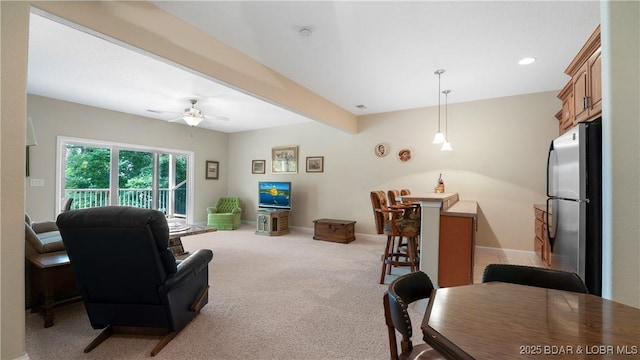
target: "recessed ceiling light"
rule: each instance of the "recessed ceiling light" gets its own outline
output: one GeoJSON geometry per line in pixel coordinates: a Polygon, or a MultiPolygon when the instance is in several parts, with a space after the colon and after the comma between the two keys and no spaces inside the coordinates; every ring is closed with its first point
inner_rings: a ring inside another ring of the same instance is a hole
{"type": "Polygon", "coordinates": [[[534,63],[536,60],[536,58],[534,57],[526,57],[522,59],[517,63],[521,65],[526,65],[534,63]]]}

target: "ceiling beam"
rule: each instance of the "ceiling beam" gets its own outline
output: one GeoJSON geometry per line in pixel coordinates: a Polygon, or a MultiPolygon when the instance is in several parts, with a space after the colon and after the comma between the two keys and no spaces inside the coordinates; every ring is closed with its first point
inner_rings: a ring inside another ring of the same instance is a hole
{"type": "Polygon", "coordinates": [[[317,121],[349,133],[358,133],[357,117],[353,114],[249,57],[151,4],[147,2],[114,1],[86,2],[54,2],[45,1],[31,3],[34,7],[76,24],[107,36],[210,77],[233,88],[277,105],[317,121]]]}

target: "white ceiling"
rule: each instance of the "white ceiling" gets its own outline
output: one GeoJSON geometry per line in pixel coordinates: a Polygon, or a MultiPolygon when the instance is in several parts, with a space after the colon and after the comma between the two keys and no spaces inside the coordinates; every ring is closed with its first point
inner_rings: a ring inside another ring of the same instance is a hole
{"type": "MultiPolygon", "coordinates": [[[[356,115],[375,113],[435,105],[438,101],[438,78],[433,72],[438,69],[447,70],[442,76],[442,89],[452,89],[448,103],[461,102],[561,89],[569,78],[562,73],[600,21],[599,1],[371,1],[151,1],[156,5],[356,115]],[[516,64],[522,57],[537,57],[535,64],[524,66],[516,64]],[[312,28],[311,36],[301,36],[298,31],[304,26],[312,28]]],[[[200,126],[228,133],[305,122],[309,119],[225,86],[192,72],[126,47],[103,40],[99,34],[92,35],[32,14],[30,33],[28,93],[164,120],[174,119],[187,107],[191,98],[201,99],[196,106],[206,114],[229,117],[229,121],[208,119],[200,126]],[[169,111],[174,113],[152,114],[148,109],[169,111]]]]}

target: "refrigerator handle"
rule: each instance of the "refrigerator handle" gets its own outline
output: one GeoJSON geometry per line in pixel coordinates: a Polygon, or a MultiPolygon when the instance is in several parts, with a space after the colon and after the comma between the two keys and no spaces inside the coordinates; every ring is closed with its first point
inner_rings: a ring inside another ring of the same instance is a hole
{"type": "Polygon", "coordinates": [[[553,141],[552,141],[549,148],[547,161],[546,178],[546,193],[547,197],[554,196],[550,193],[551,191],[550,187],[551,167],[551,160],[554,153],[554,146],[553,141]]]}
{"type": "Polygon", "coordinates": [[[551,198],[547,198],[546,207],[546,216],[547,232],[547,236],[549,241],[550,247],[551,252],[553,252],[555,242],[557,227],[558,222],[557,221],[557,205],[555,213],[553,210],[554,207],[552,202],[558,200],[551,198]],[[549,218],[551,212],[551,222],[549,218]],[[551,229],[554,230],[552,235],[551,229]]]}

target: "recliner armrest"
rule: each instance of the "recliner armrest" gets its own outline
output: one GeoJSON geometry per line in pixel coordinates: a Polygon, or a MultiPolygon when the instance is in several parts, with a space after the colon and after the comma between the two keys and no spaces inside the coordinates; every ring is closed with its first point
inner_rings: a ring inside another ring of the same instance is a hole
{"type": "Polygon", "coordinates": [[[217,213],[218,211],[216,207],[208,207],[207,210],[209,214],[217,213]]]}
{"type": "Polygon", "coordinates": [[[242,209],[240,208],[233,208],[231,212],[235,214],[236,213],[241,213],[242,211],[242,209]]]}
{"type": "Polygon", "coordinates": [[[55,221],[44,221],[40,222],[32,222],[31,227],[36,234],[46,232],[54,231],[58,231],[59,230],[57,226],[55,221]]]}
{"type": "Polygon", "coordinates": [[[208,249],[199,249],[178,264],[176,273],[167,279],[165,283],[159,287],[159,293],[167,293],[174,288],[179,286],[183,283],[194,277],[202,271],[208,271],[208,263],[213,259],[213,252],[208,249]]]}
{"type": "Polygon", "coordinates": [[[35,232],[31,227],[31,226],[26,223],[25,224],[25,241],[29,244],[38,252],[42,252],[43,243],[42,245],[42,243],[37,236],[35,232]]]}

